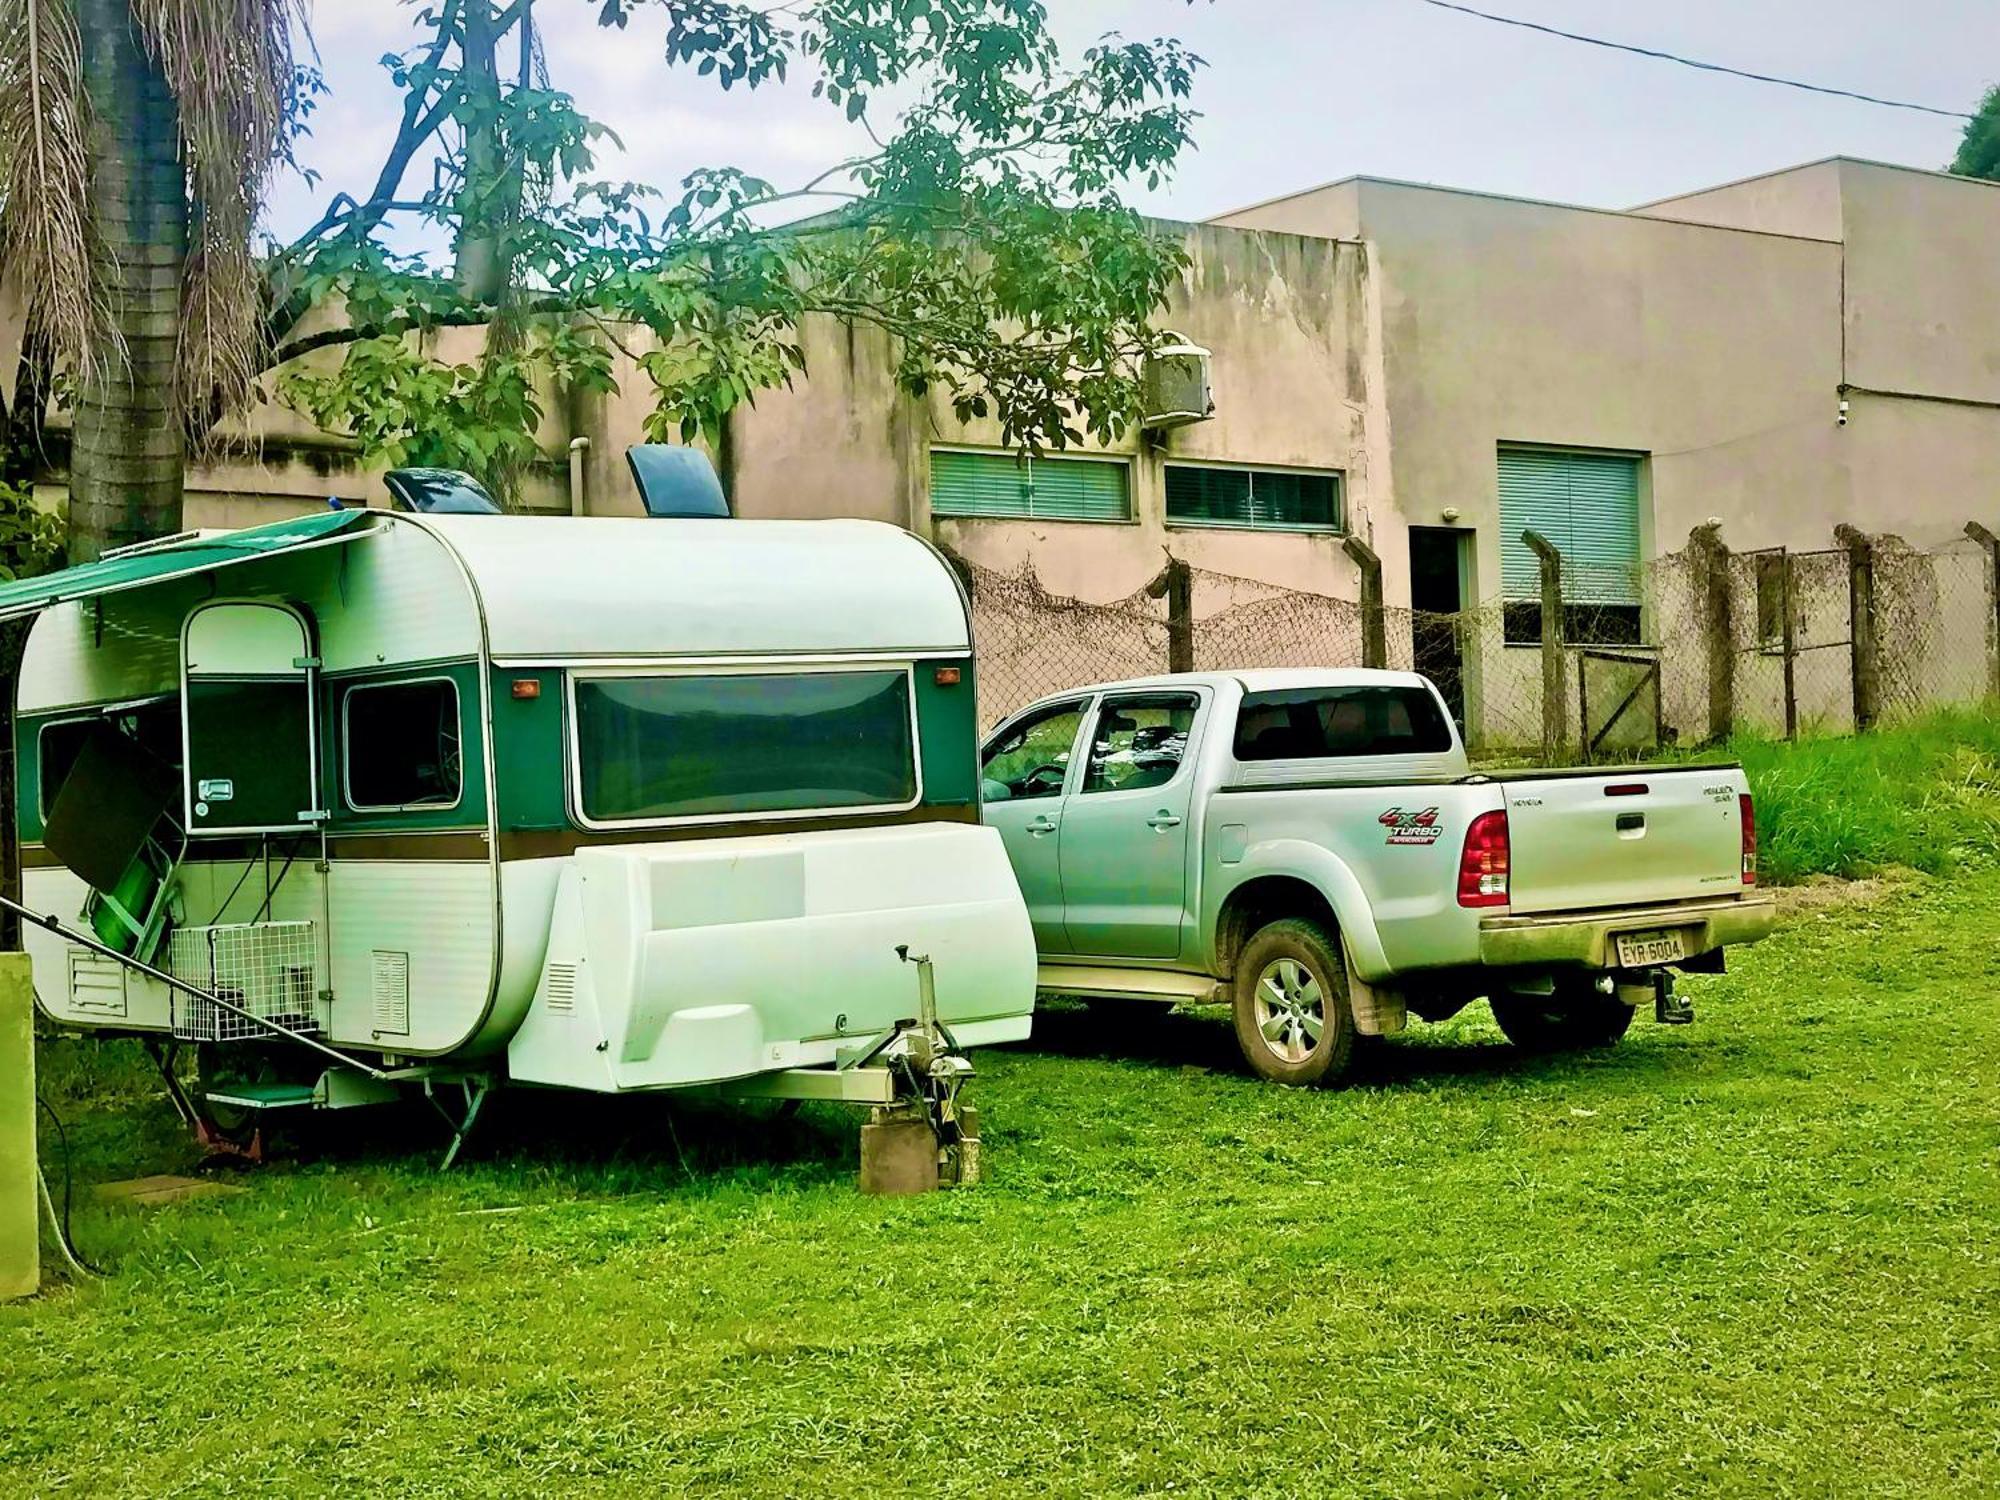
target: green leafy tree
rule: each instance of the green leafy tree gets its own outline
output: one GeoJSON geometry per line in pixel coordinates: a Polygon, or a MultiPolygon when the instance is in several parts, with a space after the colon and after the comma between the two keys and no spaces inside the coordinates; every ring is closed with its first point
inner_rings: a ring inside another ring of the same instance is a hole
{"type": "Polygon", "coordinates": [[[1967,125],[1960,148],[1949,169],[1954,174],[2000,181],[2000,84],[1988,90],[1974,117],[1967,125]]]}
{"type": "Polygon", "coordinates": [[[371,459],[464,466],[506,491],[532,453],[541,390],[610,391],[615,349],[628,351],[652,387],[651,437],[717,438],[730,412],[804,369],[799,322],[820,313],[883,329],[894,341],[897,383],[914,395],[943,390],[962,417],[993,416],[1011,443],[1051,447],[1122,434],[1137,413],[1137,360],[1157,339],[1148,322],[1185,264],[1179,242],[1154,231],[1119,198],[1127,184],[1161,182],[1191,138],[1190,89],[1200,61],[1176,42],[1105,39],[1067,63],[1050,35],[1040,0],[817,0],[779,7],[706,0],[588,0],[602,26],[620,28],[645,9],[667,12],[666,64],[727,90],[810,74],[815,97],[866,129],[873,147],[798,184],[772,185],[726,165],[695,171],[670,192],[593,175],[607,133],[536,70],[533,0],[440,0],[420,13],[422,41],[385,61],[405,95],[399,135],[370,189],[333,195],[319,223],[270,261],[269,355],[281,397],[325,426],[354,433],[371,459]],[[452,247],[449,263],[387,249],[389,234],[416,223],[452,247]],[[467,324],[488,330],[478,358],[447,358],[438,332],[467,324]],[[877,118],[886,95],[901,101],[892,120],[877,118]],[[428,163],[430,179],[414,192],[405,182],[428,163]]]}

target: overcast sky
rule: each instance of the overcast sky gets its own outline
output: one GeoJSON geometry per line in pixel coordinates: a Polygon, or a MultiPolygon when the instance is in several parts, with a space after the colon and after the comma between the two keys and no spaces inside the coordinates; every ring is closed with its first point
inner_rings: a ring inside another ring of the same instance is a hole
{"type": "MultiPolygon", "coordinates": [[[[1417,0],[1153,0],[1048,0],[1064,45],[1079,50],[1107,30],[1135,37],[1176,34],[1209,61],[1197,88],[1198,148],[1167,187],[1133,197],[1147,211],[1192,220],[1356,173],[1617,208],[1837,153],[1936,169],[1956,151],[1961,122],[1785,89],[1584,46],[1436,9],[1417,0]]],[[[1746,69],[1965,111],[2000,77],[2000,2],[1986,0],[1471,0],[1478,8],[1746,69]]],[[[624,154],[608,153],[598,174],[670,185],[695,165],[736,165],[780,184],[799,182],[867,142],[800,84],[724,95],[709,81],[663,64],[658,15],[621,33],[597,28],[598,0],[537,0],[551,80],[623,138],[624,154]]],[[[281,238],[313,221],[327,192],[368,188],[393,135],[399,100],[376,59],[414,41],[414,9],[398,0],[316,0],[314,27],[331,92],[303,155],[326,179],[316,190],[291,177],[276,186],[268,219],[281,238]]]]}

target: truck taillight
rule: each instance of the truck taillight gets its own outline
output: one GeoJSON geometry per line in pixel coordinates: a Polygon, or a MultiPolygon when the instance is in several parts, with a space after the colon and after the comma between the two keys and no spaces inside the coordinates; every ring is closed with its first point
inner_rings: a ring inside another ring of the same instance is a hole
{"type": "Polygon", "coordinates": [[[1753,801],[1750,794],[1746,793],[1739,796],[1741,847],[1741,880],[1744,885],[1754,885],[1757,881],[1757,837],[1753,801]]]}
{"type": "Polygon", "coordinates": [[[1466,834],[1458,877],[1458,902],[1463,907],[1505,906],[1509,900],[1510,843],[1507,815],[1504,810],[1482,813],[1471,822],[1466,834]]]}

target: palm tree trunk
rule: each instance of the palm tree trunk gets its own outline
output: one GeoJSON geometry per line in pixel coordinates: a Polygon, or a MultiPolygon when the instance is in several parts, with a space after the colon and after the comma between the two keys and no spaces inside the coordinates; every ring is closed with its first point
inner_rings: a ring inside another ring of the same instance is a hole
{"type": "Polygon", "coordinates": [[[183,437],[175,403],[174,372],[181,315],[180,298],[189,231],[188,199],[176,104],[157,66],[147,54],[126,0],[78,0],[84,81],[91,108],[91,225],[104,266],[112,323],[124,346],[103,349],[94,369],[79,384],[70,469],[69,556],[72,563],[90,560],[107,548],[172,533],[181,527],[184,468],[183,437]]]}

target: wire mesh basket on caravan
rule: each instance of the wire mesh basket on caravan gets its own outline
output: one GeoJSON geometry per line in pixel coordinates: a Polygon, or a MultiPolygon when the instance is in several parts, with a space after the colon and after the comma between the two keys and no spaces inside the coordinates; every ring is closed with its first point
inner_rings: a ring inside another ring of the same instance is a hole
{"type": "Polygon", "coordinates": [[[249,1013],[244,1016],[206,999],[175,992],[172,1005],[172,1031],[178,1039],[198,1041],[256,1040],[272,1033],[257,1020],[273,1022],[294,1032],[317,1032],[317,945],[312,921],[282,921],[177,928],[172,934],[169,955],[170,973],[249,1013]]]}

